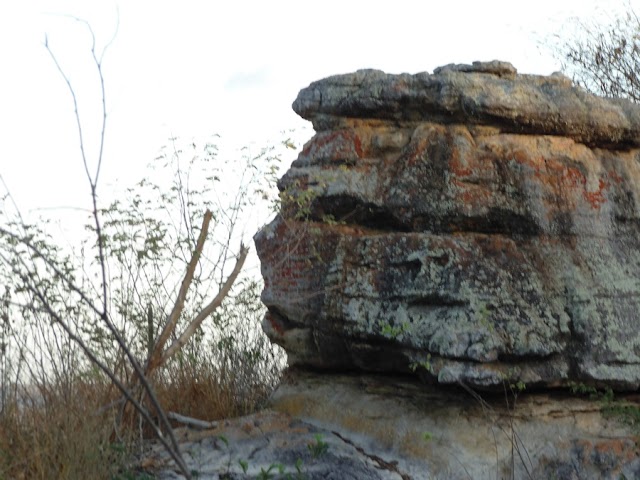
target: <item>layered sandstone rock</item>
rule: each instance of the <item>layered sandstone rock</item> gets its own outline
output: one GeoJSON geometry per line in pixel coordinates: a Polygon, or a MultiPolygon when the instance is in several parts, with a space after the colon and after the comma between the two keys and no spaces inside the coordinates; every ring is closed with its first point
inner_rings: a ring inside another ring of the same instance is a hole
{"type": "Polygon", "coordinates": [[[495,62],[437,68],[434,74],[395,75],[369,70],[322,79],[301,91],[293,109],[313,123],[316,132],[280,183],[285,203],[280,216],[255,236],[265,284],[263,299],[269,310],[263,325],[269,337],[288,351],[290,364],[319,368],[420,375],[424,381],[501,390],[506,383],[524,382],[528,388],[567,386],[573,382],[622,390],[638,389],[640,378],[640,108],[625,101],[606,100],[586,93],[560,74],[549,77],[518,75],[510,64],[495,62]]]}
{"type": "MultiPolygon", "coordinates": [[[[509,391],[507,395],[479,397],[455,390],[432,387],[387,375],[319,374],[296,372],[285,380],[271,400],[273,409],[249,416],[220,422],[214,429],[196,431],[184,428],[175,432],[188,465],[203,480],[213,479],[244,480],[259,478],[321,480],[451,480],[544,479],[575,480],[589,479],[614,480],[640,478],[640,450],[629,413],[637,411],[637,396],[609,403],[572,397],[563,392],[529,395],[509,391]]],[[[154,478],[165,480],[180,479],[164,449],[158,445],[145,456],[143,466],[154,471],[154,478]]]]}

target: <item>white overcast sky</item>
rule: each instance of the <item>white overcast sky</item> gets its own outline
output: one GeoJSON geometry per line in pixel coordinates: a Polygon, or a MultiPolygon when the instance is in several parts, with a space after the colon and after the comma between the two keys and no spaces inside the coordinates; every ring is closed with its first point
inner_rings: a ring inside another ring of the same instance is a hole
{"type": "Polygon", "coordinates": [[[518,0],[366,1],[333,0],[177,1],[27,1],[7,0],[0,3],[0,173],[25,212],[35,207],[52,208],[89,205],[88,189],[79,157],[72,106],[68,92],[43,45],[44,35],[77,89],[85,131],[95,141],[96,82],[89,55],[89,38],[82,26],[63,15],[73,15],[87,20],[96,32],[98,50],[111,38],[119,18],[118,33],[103,62],[109,117],[102,192],[116,180],[135,181],[171,134],[187,138],[220,133],[220,144],[239,145],[277,139],[280,131],[305,125],[290,109],[299,90],[318,78],[363,68],[377,68],[391,73],[429,71],[443,64],[498,59],[512,62],[520,72],[550,74],[561,66],[540,42],[555,43],[554,35],[566,33],[574,19],[606,18],[627,5],[624,0],[518,0]]]}

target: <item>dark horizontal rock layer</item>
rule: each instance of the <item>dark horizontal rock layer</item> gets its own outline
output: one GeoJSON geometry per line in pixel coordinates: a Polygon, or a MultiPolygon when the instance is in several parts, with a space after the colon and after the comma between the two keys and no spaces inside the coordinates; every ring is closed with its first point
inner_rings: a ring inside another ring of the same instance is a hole
{"type": "Polygon", "coordinates": [[[631,103],[598,98],[574,87],[566,77],[519,75],[508,63],[495,62],[442,68],[432,75],[390,75],[374,70],[322,79],[301,91],[293,109],[313,122],[317,132],[280,182],[284,201],[280,216],[255,236],[265,284],[263,299],[269,310],[264,323],[265,332],[288,351],[290,363],[320,368],[418,374],[428,381],[502,390],[504,382],[521,381],[532,387],[553,387],[581,383],[623,390],[637,389],[640,384],[640,174],[639,139],[640,109],[631,103]]]}

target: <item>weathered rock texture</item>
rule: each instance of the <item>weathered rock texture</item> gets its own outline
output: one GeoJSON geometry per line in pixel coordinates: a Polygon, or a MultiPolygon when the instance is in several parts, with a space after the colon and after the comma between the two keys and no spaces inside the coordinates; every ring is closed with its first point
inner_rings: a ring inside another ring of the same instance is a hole
{"type": "MultiPolygon", "coordinates": [[[[636,393],[598,395],[593,399],[553,387],[637,389],[640,382],[640,110],[631,104],[600,99],[575,88],[563,77],[518,76],[512,65],[495,62],[437,69],[434,75],[389,75],[376,71],[363,71],[318,81],[301,92],[293,107],[318,130],[280,183],[284,201],[281,215],[255,237],[265,282],[263,299],[268,308],[263,329],[287,350],[291,366],[265,412],[220,423],[205,432],[183,429],[178,434],[187,463],[200,479],[417,480],[553,479],[563,480],[640,478],[640,401],[636,393]]],[[[156,447],[142,465],[155,470],[159,479],[180,479],[165,453],[156,447]]]]}
{"type": "MultiPolygon", "coordinates": [[[[640,453],[637,428],[628,426],[629,412],[637,412],[637,398],[619,399],[612,403],[570,397],[563,393],[524,395],[515,391],[503,396],[481,398],[455,389],[443,389],[400,378],[362,374],[354,375],[322,375],[294,372],[285,380],[272,399],[272,409],[251,416],[219,422],[215,429],[199,431],[183,429],[176,433],[189,468],[202,480],[271,478],[275,480],[490,480],[503,479],[612,480],[640,478],[640,453]]],[[[143,466],[154,470],[157,478],[164,480],[184,478],[177,474],[165,451],[158,445],[146,457],[143,466]]]]}
{"type": "Polygon", "coordinates": [[[269,310],[263,325],[269,337],[288,351],[290,364],[329,369],[416,374],[440,384],[464,384],[474,388],[503,389],[503,383],[524,382],[528,388],[566,386],[573,382],[635,391],[640,384],[640,108],[625,101],[604,100],[584,92],[562,76],[518,75],[510,64],[493,62],[438,68],[434,74],[392,75],[370,70],[326,78],[301,91],[293,108],[312,123],[317,132],[279,183],[285,200],[281,215],[255,236],[265,282],[263,300],[269,310]]]}

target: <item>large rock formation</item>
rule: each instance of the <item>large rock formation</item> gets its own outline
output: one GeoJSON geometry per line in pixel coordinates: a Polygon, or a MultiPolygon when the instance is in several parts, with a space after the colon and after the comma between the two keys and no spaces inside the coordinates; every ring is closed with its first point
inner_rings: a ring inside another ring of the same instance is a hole
{"type": "Polygon", "coordinates": [[[429,382],[464,385],[487,390],[502,390],[505,383],[523,382],[528,389],[567,386],[573,383],[635,391],[640,384],[640,108],[626,101],[602,99],[573,86],[565,76],[518,75],[510,63],[492,62],[443,67],[432,73],[392,75],[370,69],[327,78],[303,88],[293,106],[296,112],[313,123],[316,132],[279,184],[284,199],[281,215],[255,236],[265,282],[263,301],[269,309],[263,327],[272,340],[286,348],[290,364],[315,368],[416,375],[429,382]]]}
{"type": "MultiPolygon", "coordinates": [[[[180,432],[185,459],[200,479],[477,480],[554,478],[560,480],[640,478],[640,401],[636,393],[595,393],[594,386],[633,391],[640,383],[640,109],[626,102],[600,99],[572,86],[567,78],[517,75],[511,64],[495,62],[439,68],[433,75],[389,75],[376,71],[362,71],[318,81],[301,92],[293,107],[318,130],[280,183],[283,199],[282,214],[255,237],[265,282],[263,299],[268,308],[263,327],[269,336],[287,350],[291,366],[265,412],[220,423],[210,430],[180,432]]],[[[146,464],[160,466],[159,479],[180,479],[161,451],[154,451],[146,464]]]]}

